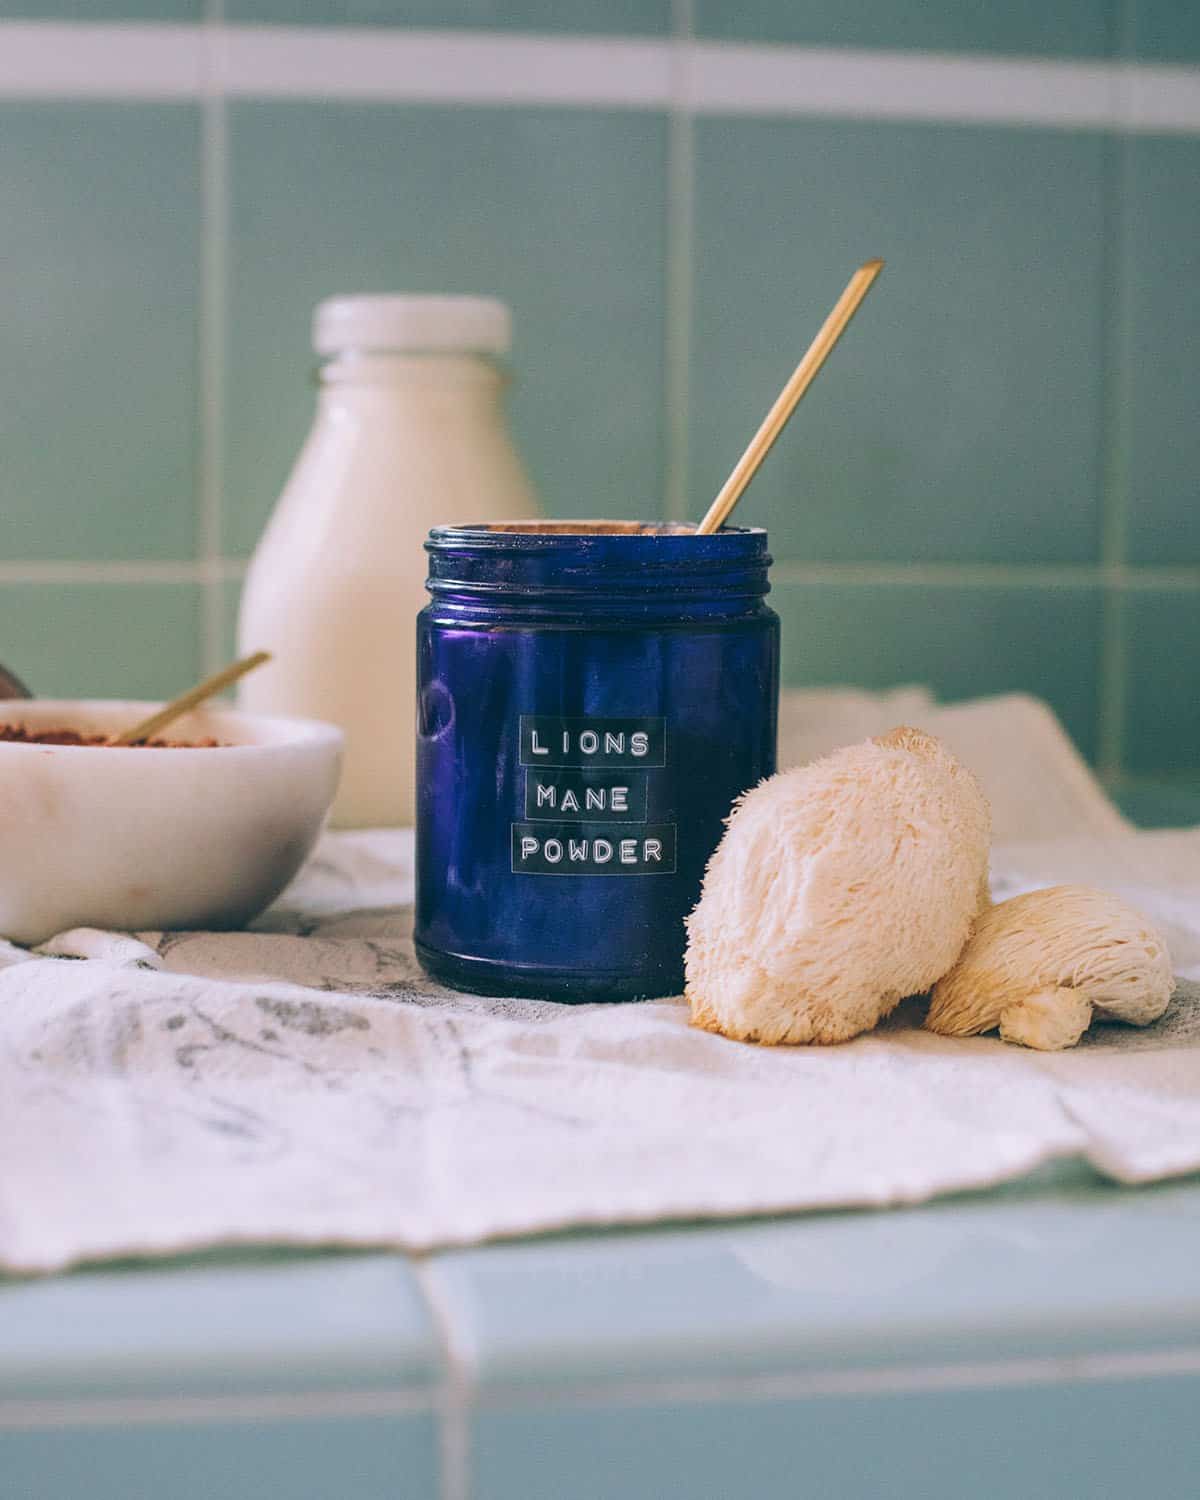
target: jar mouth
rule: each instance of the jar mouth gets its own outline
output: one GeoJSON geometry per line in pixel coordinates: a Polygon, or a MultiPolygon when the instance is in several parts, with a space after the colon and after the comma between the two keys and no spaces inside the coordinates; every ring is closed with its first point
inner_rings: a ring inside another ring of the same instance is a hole
{"type": "Polygon", "coordinates": [[[667,521],[659,522],[598,519],[547,519],[503,521],[484,523],[449,524],[432,528],[429,546],[449,544],[503,544],[514,538],[547,538],[628,537],[632,538],[693,537],[708,544],[723,538],[766,538],[763,528],[725,526],[719,532],[700,536],[697,532],[697,523],[667,521]]]}
{"type": "Polygon", "coordinates": [[[424,545],[429,556],[427,587],[438,611],[498,619],[533,618],[567,623],[583,617],[684,618],[699,609],[713,608],[729,615],[753,610],[769,590],[767,532],[760,528],[731,528],[701,536],[691,523],[612,520],[522,520],[435,527],[424,545]]]}
{"type": "Polygon", "coordinates": [[[448,528],[457,531],[477,531],[528,534],[578,535],[681,535],[694,533],[696,527],[690,523],[666,522],[645,522],[596,519],[585,520],[504,521],[448,528]]]}

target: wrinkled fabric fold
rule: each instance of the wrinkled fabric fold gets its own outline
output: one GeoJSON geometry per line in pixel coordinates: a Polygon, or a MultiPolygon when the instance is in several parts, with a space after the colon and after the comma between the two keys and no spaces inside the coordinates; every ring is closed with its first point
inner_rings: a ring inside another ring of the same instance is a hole
{"type": "Polygon", "coordinates": [[[822,722],[879,733],[896,715],[939,734],[950,718],[986,788],[1000,787],[1003,844],[993,855],[993,888],[1002,895],[1061,880],[1084,880],[1122,894],[1163,926],[1181,982],[1167,1015],[1147,1030],[1102,1025],[1068,1054],[1036,1055],[989,1038],[946,1039],[921,1030],[922,1000],[910,1000],[878,1031],[836,1048],[756,1048],[691,1029],[682,1001],[573,1006],[459,995],[424,977],[411,945],[412,844],[407,832],[328,835],[293,889],[250,933],[65,934],[38,955],[0,944],[0,1267],[34,1273],[114,1256],[167,1254],[222,1244],[373,1245],[420,1250],[559,1228],[904,1203],[1010,1180],[1055,1157],[1082,1157],[1111,1178],[1135,1183],[1200,1169],[1200,832],[1133,833],[1110,805],[1046,710],[1024,698],[937,709],[913,689],[902,705],[884,695],[807,694],[785,708],[784,764],[812,751],[822,722]],[[1023,799],[1015,793],[1013,764],[1029,784],[1023,799]]]}

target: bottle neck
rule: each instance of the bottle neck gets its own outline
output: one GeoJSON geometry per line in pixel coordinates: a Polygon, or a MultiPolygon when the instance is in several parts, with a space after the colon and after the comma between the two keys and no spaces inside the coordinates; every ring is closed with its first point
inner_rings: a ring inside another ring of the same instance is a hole
{"type": "Polygon", "coordinates": [[[414,385],[457,387],[495,392],[508,382],[507,373],[499,363],[487,355],[471,353],[358,351],[346,350],[322,362],[318,374],[319,383],[323,389],[337,389],[409,387],[414,385]]]}
{"type": "Polygon", "coordinates": [[[481,420],[499,420],[502,396],[510,378],[502,367],[486,356],[467,353],[406,353],[346,351],[322,363],[318,375],[319,387],[318,412],[331,417],[341,413],[394,411],[398,414],[454,412],[481,420]]]}

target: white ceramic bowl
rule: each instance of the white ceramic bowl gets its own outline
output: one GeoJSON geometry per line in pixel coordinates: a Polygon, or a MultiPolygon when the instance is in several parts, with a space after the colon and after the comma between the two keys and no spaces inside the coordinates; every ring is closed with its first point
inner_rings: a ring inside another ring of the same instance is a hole
{"type": "MultiPolygon", "coordinates": [[[[254,715],[220,707],[203,707],[172,725],[165,736],[174,740],[218,739],[219,748],[172,749],[53,746],[0,742],[0,936],[31,945],[76,925],[129,930],[243,926],[280,893],[312,848],[337,787],[343,735],[331,724],[254,715]]],[[[34,733],[59,728],[108,733],[130,727],[159,705],[139,702],[64,700],[0,700],[0,724],[22,726],[34,733]]]]}

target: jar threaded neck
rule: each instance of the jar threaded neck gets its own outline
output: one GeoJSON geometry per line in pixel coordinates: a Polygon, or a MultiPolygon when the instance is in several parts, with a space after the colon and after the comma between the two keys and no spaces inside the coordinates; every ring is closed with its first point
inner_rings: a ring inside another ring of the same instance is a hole
{"type": "Polygon", "coordinates": [[[580,626],[592,621],[640,623],[650,618],[684,623],[707,617],[726,619],[758,615],[769,590],[767,536],[762,529],[729,528],[712,535],[698,535],[693,528],[676,524],[600,522],[549,522],[480,526],[435,527],[425,545],[431,562],[427,585],[435,612],[445,617],[484,618],[500,623],[545,622],[580,626]]]}

